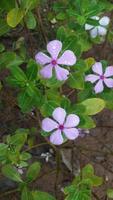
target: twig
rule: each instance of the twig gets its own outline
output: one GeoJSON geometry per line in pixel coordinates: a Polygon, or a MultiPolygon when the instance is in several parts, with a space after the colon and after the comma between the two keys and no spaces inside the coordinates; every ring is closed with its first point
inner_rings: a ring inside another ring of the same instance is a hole
{"type": "Polygon", "coordinates": [[[38,21],[39,21],[41,30],[46,44],[47,42],[48,44],[48,40],[47,37],[45,33],[45,27],[44,29],[43,24],[40,12],[40,8],[38,6],[36,9],[36,14],[38,21]]]}
{"type": "Polygon", "coordinates": [[[14,193],[17,192],[19,192],[19,188],[18,190],[17,188],[3,193],[1,195],[0,193],[0,198],[14,193]]]}

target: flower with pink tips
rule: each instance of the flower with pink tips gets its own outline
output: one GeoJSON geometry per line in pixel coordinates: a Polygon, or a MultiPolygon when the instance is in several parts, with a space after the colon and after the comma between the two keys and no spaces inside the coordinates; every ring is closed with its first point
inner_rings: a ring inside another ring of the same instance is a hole
{"type": "Polygon", "coordinates": [[[104,88],[104,85],[108,87],[109,88],[113,88],[113,78],[111,78],[113,75],[113,66],[108,66],[105,71],[106,72],[103,72],[102,63],[100,62],[96,62],[92,67],[92,71],[96,74],[90,74],[85,77],[85,81],[88,81],[92,83],[96,83],[95,87],[94,88],[95,93],[99,93],[103,92],[104,88]]]}
{"type": "Polygon", "coordinates": [[[43,67],[40,71],[40,73],[43,77],[48,79],[52,77],[53,73],[53,70],[55,70],[56,78],[61,81],[66,80],[68,78],[69,72],[68,70],[61,67],[60,65],[71,66],[75,64],[76,62],[76,57],[72,51],[70,50],[66,50],[59,58],[59,54],[62,49],[62,42],[58,40],[53,40],[47,44],[47,50],[50,55],[50,56],[47,55],[42,52],[37,53],[35,57],[37,63],[39,63],[43,67]]]}
{"type": "Polygon", "coordinates": [[[75,114],[71,114],[67,115],[65,110],[62,108],[61,107],[57,107],[53,112],[52,115],[53,119],[49,118],[47,118],[43,119],[42,124],[42,129],[46,132],[52,132],[50,138],[50,142],[54,144],[55,145],[61,145],[64,141],[64,135],[67,139],[71,140],[75,140],[79,135],[79,132],[77,128],[76,127],[79,123],[80,122],[80,118],[76,115],[75,114]]]}

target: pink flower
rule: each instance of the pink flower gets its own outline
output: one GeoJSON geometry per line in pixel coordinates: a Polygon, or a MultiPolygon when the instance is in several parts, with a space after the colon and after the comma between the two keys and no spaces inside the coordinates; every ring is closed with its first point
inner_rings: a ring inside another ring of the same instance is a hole
{"type": "Polygon", "coordinates": [[[52,130],[52,133],[50,137],[50,142],[56,145],[61,145],[64,141],[63,136],[64,136],[69,139],[72,140],[76,139],[79,135],[79,132],[77,128],[74,128],[79,124],[80,120],[78,116],[74,114],[69,114],[66,118],[66,112],[63,108],[59,107],[55,109],[52,114],[53,119],[47,118],[43,119],[42,124],[42,129],[46,132],[51,132],[52,130]]]}
{"type": "Polygon", "coordinates": [[[108,66],[105,71],[105,73],[103,73],[102,64],[100,62],[96,62],[92,67],[93,72],[97,73],[95,74],[90,74],[85,77],[85,81],[90,81],[88,82],[95,83],[96,81],[96,84],[94,88],[95,93],[101,93],[104,89],[104,84],[109,88],[113,88],[113,80],[112,78],[108,78],[112,76],[113,76],[113,66],[108,66]]]}
{"type": "Polygon", "coordinates": [[[62,44],[61,42],[57,40],[53,40],[47,44],[47,50],[49,53],[51,57],[50,57],[45,54],[41,52],[40,52],[35,56],[36,62],[43,66],[42,71],[41,69],[40,74],[45,78],[51,78],[53,73],[53,69],[55,70],[56,76],[58,80],[62,81],[67,79],[69,74],[69,71],[59,66],[60,65],[72,66],[73,65],[76,63],[76,57],[72,51],[68,50],[64,51],[64,52],[61,57],[58,58],[60,52],[62,48],[62,44]]]}

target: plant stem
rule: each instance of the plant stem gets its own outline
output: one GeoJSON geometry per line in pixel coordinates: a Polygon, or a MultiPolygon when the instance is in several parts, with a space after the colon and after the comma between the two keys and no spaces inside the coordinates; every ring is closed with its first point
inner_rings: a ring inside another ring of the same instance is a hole
{"type": "Polygon", "coordinates": [[[56,172],[55,185],[54,186],[56,199],[58,199],[58,183],[59,179],[60,167],[60,163],[61,159],[59,158],[61,158],[60,151],[61,150],[57,149],[56,156],[56,166],[57,164],[56,168],[56,172]]]}
{"type": "Polygon", "coordinates": [[[9,191],[3,192],[5,193],[0,194],[0,198],[14,193],[17,192],[19,192],[19,189],[17,188],[9,191]]]}

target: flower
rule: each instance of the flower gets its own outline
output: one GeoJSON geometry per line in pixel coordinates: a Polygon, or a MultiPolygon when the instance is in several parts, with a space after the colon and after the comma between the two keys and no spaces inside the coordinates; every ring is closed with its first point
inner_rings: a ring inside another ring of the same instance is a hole
{"type": "Polygon", "coordinates": [[[109,88],[113,88],[113,80],[112,78],[108,78],[112,76],[113,76],[113,66],[108,66],[105,71],[105,73],[103,73],[102,65],[101,62],[96,62],[92,67],[93,72],[97,74],[90,74],[85,77],[85,81],[89,81],[89,82],[93,83],[97,82],[94,88],[96,94],[97,93],[101,93],[104,89],[104,84],[109,88]]]}
{"type": "Polygon", "coordinates": [[[56,76],[58,80],[63,81],[61,80],[66,80],[68,78],[69,72],[68,70],[61,67],[58,65],[63,65],[70,66],[74,65],[76,62],[76,57],[72,51],[68,50],[64,51],[64,52],[61,57],[58,58],[60,52],[62,48],[62,43],[58,40],[53,40],[47,44],[47,50],[49,53],[51,57],[48,56],[42,52],[37,53],[35,57],[37,63],[38,63],[43,66],[43,67],[40,72],[41,75],[45,78],[51,78],[52,76],[52,72],[54,68],[55,70],[56,76]]]}
{"type": "Polygon", "coordinates": [[[107,31],[107,26],[109,25],[110,19],[109,17],[105,16],[101,18],[97,16],[93,16],[93,17],[90,18],[96,20],[97,20],[99,24],[96,26],[89,24],[85,24],[85,30],[89,30],[90,32],[91,37],[94,38],[98,36],[96,35],[102,36],[106,35],[107,31]]]}
{"type": "Polygon", "coordinates": [[[46,132],[51,132],[52,130],[52,133],[50,137],[50,142],[56,145],[61,145],[64,141],[63,136],[64,136],[68,139],[72,140],[76,139],[79,135],[79,132],[77,128],[74,128],[79,124],[80,120],[78,116],[74,114],[69,114],[66,118],[66,112],[63,108],[59,107],[58,107],[53,111],[52,115],[53,119],[49,118],[47,118],[43,119],[42,124],[42,129],[46,132]]]}

